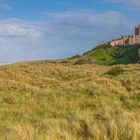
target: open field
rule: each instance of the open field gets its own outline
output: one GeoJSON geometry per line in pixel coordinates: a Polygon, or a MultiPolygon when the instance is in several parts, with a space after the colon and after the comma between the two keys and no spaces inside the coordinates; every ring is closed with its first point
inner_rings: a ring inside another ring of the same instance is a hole
{"type": "Polygon", "coordinates": [[[39,62],[22,63],[5,66],[0,66],[0,140],[140,140],[140,69],[140,65],[136,64],[113,66],[101,66],[93,64],[80,65],[76,65],[61,63],[48,63],[45,61],[37,61],[39,62]]]}

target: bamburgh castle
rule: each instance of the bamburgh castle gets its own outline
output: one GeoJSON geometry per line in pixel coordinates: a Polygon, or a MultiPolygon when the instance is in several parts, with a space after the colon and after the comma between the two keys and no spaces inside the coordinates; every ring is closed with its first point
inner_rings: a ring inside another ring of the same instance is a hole
{"type": "Polygon", "coordinates": [[[113,46],[130,45],[139,44],[140,44],[140,25],[139,25],[135,27],[135,35],[123,36],[121,38],[114,40],[113,40],[109,43],[113,46]]]}

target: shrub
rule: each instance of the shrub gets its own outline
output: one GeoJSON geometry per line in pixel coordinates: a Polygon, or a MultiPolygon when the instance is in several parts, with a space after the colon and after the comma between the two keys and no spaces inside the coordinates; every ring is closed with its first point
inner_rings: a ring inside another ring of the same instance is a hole
{"type": "Polygon", "coordinates": [[[70,63],[67,61],[64,61],[60,62],[65,64],[66,63],[70,63]]]}
{"type": "Polygon", "coordinates": [[[124,73],[124,69],[123,68],[119,66],[114,66],[116,67],[111,68],[106,74],[114,76],[117,76],[124,73]]]}
{"type": "Polygon", "coordinates": [[[75,65],[79,65],[88,64],[90,62],[87,60],[79,60],[75,62],[75,65]]]}
{"type": "Polygon", "coordinates": [[[76,56],[72,56],[70,59],[80,58],[82,56],[80,55],[74,55],[76,56]]]}

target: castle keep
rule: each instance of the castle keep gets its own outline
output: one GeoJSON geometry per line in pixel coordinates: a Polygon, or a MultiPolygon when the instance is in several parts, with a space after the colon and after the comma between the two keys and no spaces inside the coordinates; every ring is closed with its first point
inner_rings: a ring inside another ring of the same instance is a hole
{"type": "Polygon", "coordinates": [[[139,44],[140,44],[140,25],[139,25],[135,27],[135,34],[133,35],[126,36],[122,36],[121,38],[114,40],[113,40],[109,43],[113,46],[130,45],[139,44]]]}

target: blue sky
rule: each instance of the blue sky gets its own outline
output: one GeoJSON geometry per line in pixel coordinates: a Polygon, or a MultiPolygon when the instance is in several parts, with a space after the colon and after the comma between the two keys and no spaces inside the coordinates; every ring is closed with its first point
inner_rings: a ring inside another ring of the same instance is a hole
{"type": "Polygon", "coordinates": [[[140,0],[0,0],[0,63],[7,62],[12,62],[32,60],[49,59],[55,59],[68,57],[72,56],[76,54],[81,54],[91,49],[96,46],[99,41],[104,40],[108,40],[120,37],[122,35],[133,34],[135,25],[140,24],[140,0]]]}

